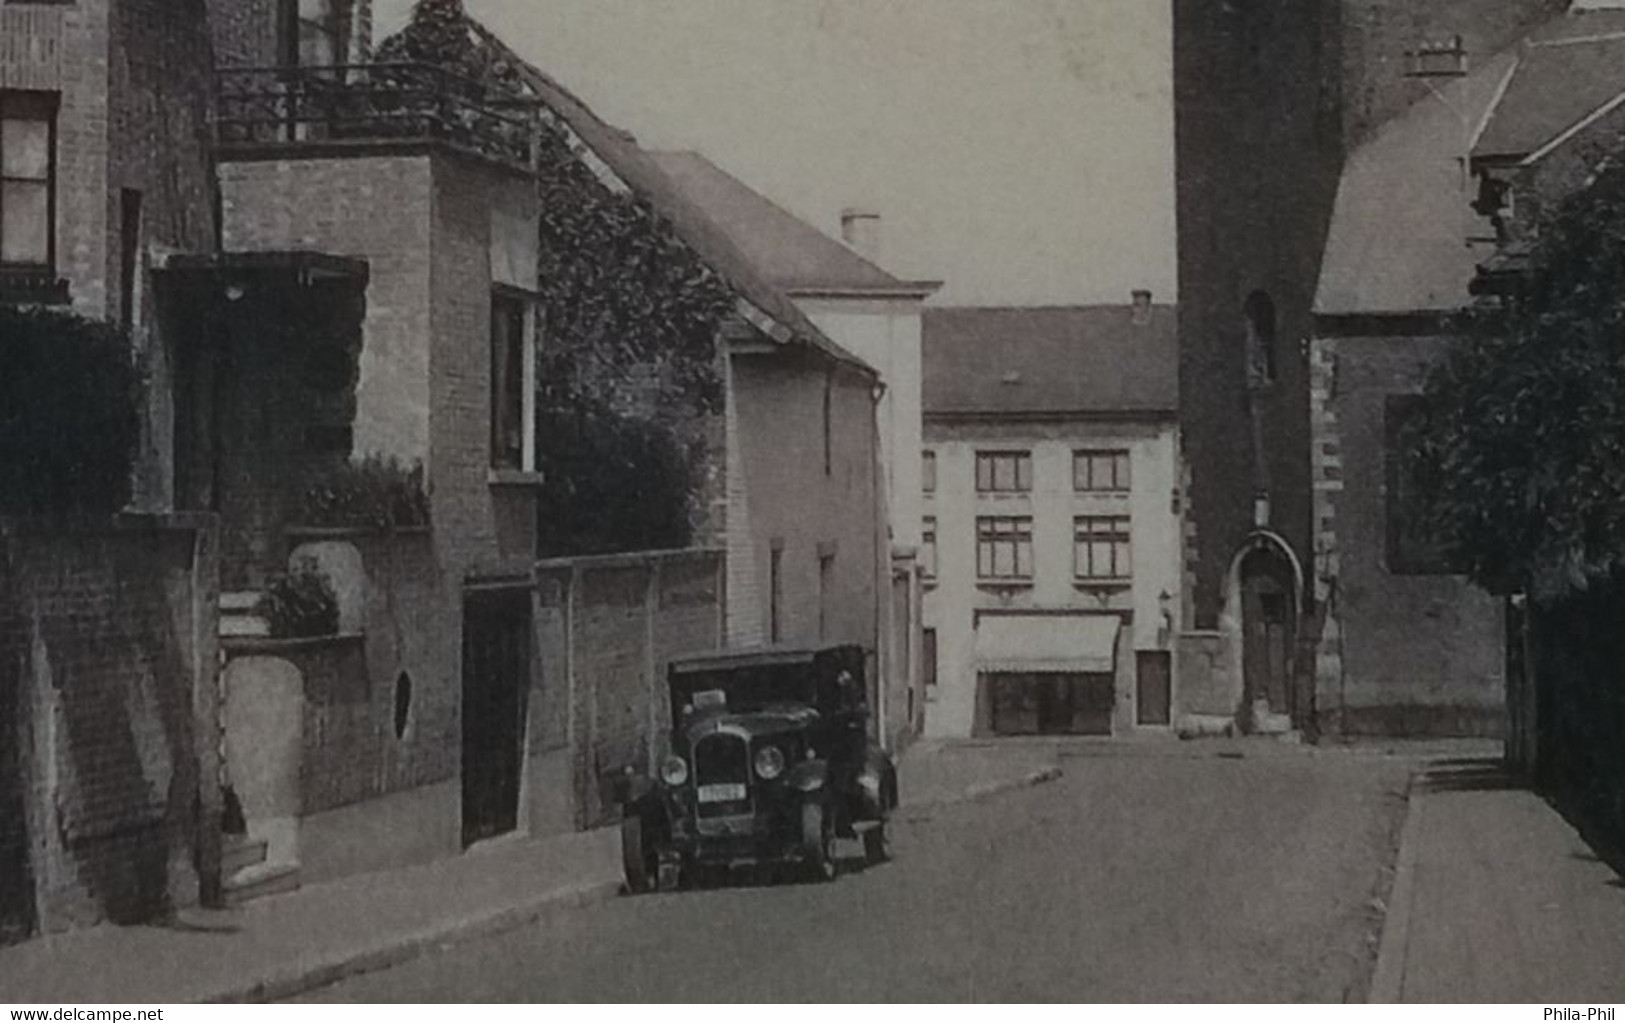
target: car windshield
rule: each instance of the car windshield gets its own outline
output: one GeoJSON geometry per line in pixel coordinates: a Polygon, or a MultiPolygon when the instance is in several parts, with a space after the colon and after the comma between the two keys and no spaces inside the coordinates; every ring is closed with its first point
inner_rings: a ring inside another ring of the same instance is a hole
{"type": "Polygon", "coordinates": [[[686,672],[675,675],[671,681],[674,711],[686,709],[699,712],[747,713],[791,705],[815,706],[817,697],[815,667],[810,664],[766,664],[706,671],[686,672]]]}

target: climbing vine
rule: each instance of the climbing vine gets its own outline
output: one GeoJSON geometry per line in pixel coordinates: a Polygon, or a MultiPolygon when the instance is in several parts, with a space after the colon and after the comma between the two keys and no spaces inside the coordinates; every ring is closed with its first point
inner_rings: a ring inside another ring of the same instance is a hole
{"type": "Polygon", "coordinates": [[[549,553],[569,554],[686,544],[701,507],[707,458],[705,422],[720,411],[723,396],[717,338],[734,304],[730,286],[685,244],[672,224],[639,193],[607,185],[577,149],[568,129],[537,92],[538,75],[464,12],[461,0],[418,0],[410,23],[378,48],[379,62],[425,62],[454,72],[485,100],[534,102],[541,106],[536,158],[540,215],[539,281],[543,335],[538,371],[538,466],[550,480],[542,517],[550,532],[542,538],[549,553]],[[592,499],[595,514],[572,529],[573,510],[592,499]]]}

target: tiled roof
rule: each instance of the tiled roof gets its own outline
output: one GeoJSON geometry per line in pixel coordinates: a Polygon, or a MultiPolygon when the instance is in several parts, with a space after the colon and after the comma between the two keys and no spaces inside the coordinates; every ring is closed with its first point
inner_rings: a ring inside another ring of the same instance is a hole
{"type": "Polygon", "coordinates": [[[696,152],[651,152],[655,162],[693,204],[706,213],[731,239],[772,284],[790,292],[930,293],[936,285],[899,280],[856,252],[770,200],[696,152]]]}
{"type": "Polygon", "coordinates": [[[477,36],[511,63],[537,98],[569,127],[603,164],[619,179],[667,218],[687,245],[741,297],[787,330],[796,342],[875,376],[873,367],[826,336],[783,292],[769,282],[761,270],[736,246],[728,234],[693,204],[638,144],[631,134],[607,123],[565,87],[526,60],[482,24],[472,23],[477,36]]]}
{"type": "Polygon", "coordinates": [[[1517,158],[1533,153],[1610,102],[1625,94],[1625,11],[1576,13],[1555,19],[1531,36],[1519,54],[1518,66],[1475,147],[1473,154],[1476,159],[1517,158]]]}
{"type": "Polygon", "coordinates": [[[1461,168],[1469,130],[1484,120],[1515,66],[1515,57],[1508,53],[1481,66],[1468,77],[1445,85],[1439,98],[1426,98],[1380,129],[1374,138],[1351,155],[1344,169],[1323,260],[1315,311],[1322,314],[1456,310],[1468,302],[1468,285],[1487,251],[1468,245],[1469,238],[1488,229],[1475,223],[1461,168]]]}
{"type": "Polygon", "coordinates": [[[1133,307],[1125,305],[976,308],[926,308],[923,320],[923,401],[926,415],[1171,415],[1178,405],[1176,311],[1172,305],[1154,305],[1145,323],[1136,322],[1133,307]]]}

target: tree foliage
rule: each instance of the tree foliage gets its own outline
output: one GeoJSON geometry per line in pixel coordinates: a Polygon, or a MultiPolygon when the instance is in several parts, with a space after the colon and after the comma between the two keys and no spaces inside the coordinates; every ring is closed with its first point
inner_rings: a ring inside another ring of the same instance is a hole
{"type": "Polygon", "coordinates": [[[130,499],[133,467],[140,436],[140,379],[124,334],[107,324],[53,311],[0,307],[0,420],[0,514],[24,516],[96,516],[120,512],[130,499]]]}
{"type": "Polygon", "coordinates": [[[1436,527],[1475,582],[1500,592],[1530,587],[1537,598],[1549,600],[1625,568],[1625,166],[1606,164],[1590,183],[1553,207],[1534,237],[1528,273],[1517,296],[1494,310],[1476,311],[1466,318],[1466,336],[1430,376],[1415,441],[1420,451],[1423,493],[1436,527]]]}

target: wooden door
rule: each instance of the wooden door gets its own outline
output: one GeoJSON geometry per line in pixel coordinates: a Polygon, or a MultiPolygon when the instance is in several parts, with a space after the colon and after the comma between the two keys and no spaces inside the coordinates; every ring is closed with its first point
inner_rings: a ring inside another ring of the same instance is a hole
{"type": "Polygon", "coordinates": [[[464,845],[515,830],[517,826],[530,670],[531,607],[529,590],[469,593],[465,600],[463,648],[462,787],[464,845]]]}
{"type": "Polygon", "coordinates": [[[1244,679],[1248,703],[1264,700],[1273,714],[1289,714],[1293,712],[1291,697],[1291,660],[1293,640],[1291,593],[1273,575],[1261,573],[1247,576],[1243,581],[1244,679]]]}
{"type": "Polygon", "coordinates": [[[1137,687],[1136,718],[1137,724],[1145,726],[1166,726],[1171,724],[1171,655],[1165,651],[1141,651],[1136,654],[1137,672],[1137,687]]]}

